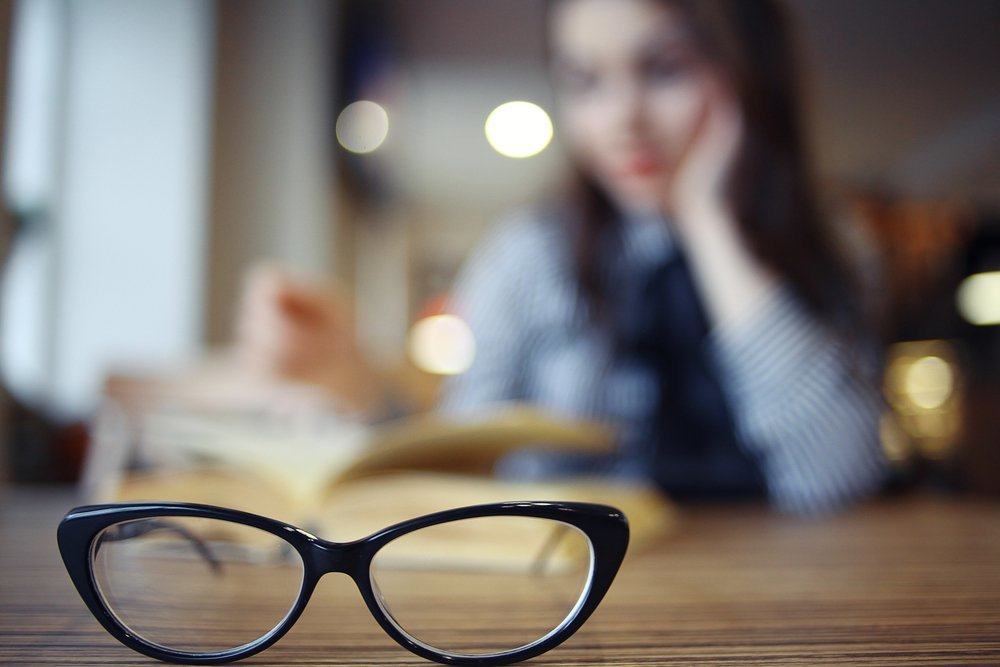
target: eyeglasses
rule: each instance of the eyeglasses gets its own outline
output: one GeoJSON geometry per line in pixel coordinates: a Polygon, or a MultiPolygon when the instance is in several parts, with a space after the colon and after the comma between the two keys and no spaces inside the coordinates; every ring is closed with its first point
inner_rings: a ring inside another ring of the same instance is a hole
{"type": "Polygon", "coordinates": [[[96,505],[72,509],[58,526],[58,545],[71,579],[92,613],[111,635],[130,648],[159,660],[193,664],[216,664],[245,658],[266,649],[286,633],[300,616],[321,576],[333,572],[345,573],[354,580],[367,607],[384,631],[403,647],[424,658],[451,665],[501,665],[528,659],[556,647],[580,628],[606,594],[626,553],[629,531],[626,517],[617,509],[603,505],[563,502],[512,502],[460,508],[410,519],[353,542],[330,542],[279,521],[231,509],[184,503],[151,503],[96,505]]]}

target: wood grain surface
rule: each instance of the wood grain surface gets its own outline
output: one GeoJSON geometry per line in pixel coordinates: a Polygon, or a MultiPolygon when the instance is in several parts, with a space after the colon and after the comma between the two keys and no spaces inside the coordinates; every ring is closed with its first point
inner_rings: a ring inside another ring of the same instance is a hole
{"type": "MultiPolygon", "coordinates": [[[[777,516],[763,508],[742,506],[686,508],[677,534],[652,548],[629,556],[610,594],[586,626],[565,644],[530,664],[700,665],[709,664],[1000,665],[1000,504],[922,496],[881,500],[835,517],[809,520],[777,516]]],[[[157,664],[120,645],[100,628],[70,585],[55,546],[55,527],[62,514],[74,504],[72,494],[63,491],[16,489],[0,495],[0,665],[104,665],[157,664]]],[[[253,665],[348,665],[427,664],[395,644],[372,620],[350,579],[333,574],[322,581],[300,622],[275,646],[244,662],[253,665]]]]}

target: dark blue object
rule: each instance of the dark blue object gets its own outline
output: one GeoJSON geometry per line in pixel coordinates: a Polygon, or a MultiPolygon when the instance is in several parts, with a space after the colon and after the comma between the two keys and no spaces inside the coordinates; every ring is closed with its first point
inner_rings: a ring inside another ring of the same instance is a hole
{"type": "Polygon", "coordinates": [[[628,455],[640,458],[650,477],[665,491],[674,497],[692,499],[764,496],[765,482],[757,461],[740,446],[728,402],[712,358],[708,340],[709,326],[689,265],[679,247],[669,258],[655,266],[648,274],[622,291],[615,307],[619,353],[624,360],[651,369],[655,375],[659,394],[657,408],[646,431],[638,436],[639,441],[624,443],[628,455]]]}

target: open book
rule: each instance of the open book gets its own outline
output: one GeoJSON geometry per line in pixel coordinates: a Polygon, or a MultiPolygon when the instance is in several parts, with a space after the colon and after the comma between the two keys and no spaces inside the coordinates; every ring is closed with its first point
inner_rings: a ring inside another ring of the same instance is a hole
{"type": "Polygon", "coordinates": [[[605,503],[622,509],[630,520],[632,551],[669,531],[674,519],[672,507],[656,490],[591,478],[542,482],[514,482],[492,478],[489,473],[498,458],[511,450],[535,444],[549,449],[595,453],[610,452],[613,433],[604,425],[560,420],[530,408],[512,405],[478,421],[450,421],[432,414],[403,419],[380,427],[318,419],[278,423],[262,421],[259,415],[178,409],[158,409],[145,415],[142,429],[149,458],[146,469],[110,477],[100,489],[99,501],[167,500],[204,503],[240,509],[288,521],[325,538],[341,541],[362,537],[394,523],[429,512],[482,503],[523,500],[565,500],[605,503]]]}

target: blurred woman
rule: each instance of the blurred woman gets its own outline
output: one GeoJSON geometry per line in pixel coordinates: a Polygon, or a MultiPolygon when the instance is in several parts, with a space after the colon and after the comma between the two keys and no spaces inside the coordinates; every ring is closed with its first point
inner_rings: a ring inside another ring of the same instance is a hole
{"type": "MultiPolygon", "coordinates": [[[[874,491],[885,473],[877,436],[879,408],[870,341],[866,338],[855,284],[819,212],[796,105],[794,59],[784,14],[773,2],[762,0],[555,0],[548,11],[548,62],[573,175],[566,191],[506,218],[467,261],[454,290],[454,307],[475,333],[478,355],[470,370],[446,383],[440,409],[453,415],[472,414],[502,401],[523,400],[563,414],[613,421],[621,434],[617,454],[607,457],[557,456],[529,450],[504,460],[502,470],[521,477],[596,473],[654,481],[675,497],[767,496],[780,508],[795,511],[825,511],[874,491]]],[[[243,333],[272,331],[270,347],[252,344],[255,354],[299,364],[337,393],[350,384],[359,409],[376,409],[381,396],[332,299],[273,278],[251,289],[243,333]],[[296,307],[273,308],[282,298],[296,307]]]]}

